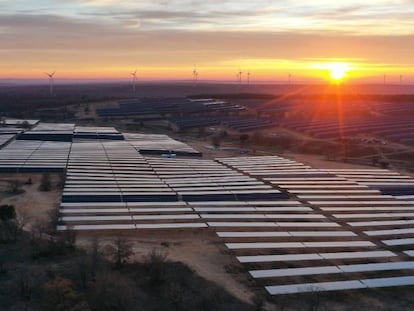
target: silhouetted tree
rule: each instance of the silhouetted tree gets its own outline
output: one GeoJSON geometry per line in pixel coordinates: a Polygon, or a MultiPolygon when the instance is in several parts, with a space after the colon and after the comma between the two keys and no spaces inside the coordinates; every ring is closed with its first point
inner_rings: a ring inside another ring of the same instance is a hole
{"type": "Polygon", "coordinates": [[[40,191],[42,191],[46,192],[51,190],[51,184],[50,175],[46,173],[44,175],[43,173],[41,180],[39,188],[40,191]]]}
{"type": "Polygon", "coordinates": [[[217,136],[213,136],[212,139],[212,144],[216,149],[220,147],[221,143],[221,138],[217,136]]]}
{"type": "Polygon", "coordinates": [[[240,141],[242,144],[246,142],[249,138],[249,135],[247,134],[241,134],[239,137],[240,141]]]}
{"type": "Polygon", "coordinates": [[[17,180],[9,180],[8,183],[7,187],[6,192],[10,194],[20,194],[24,192],[25,191],[21,189],[21,182],[17,180]]]}
{"type": "Polygon", "coordinates": [[[43,303],[45,310],[56,311],[61,311],[72,310],[80,301],[80,296],[77,292],[72,281],[68,279],[59,277],[53,279],[49,281],[43,285],[43,303]]]}
{"type": "Polygon", "coordinates": [[[0,220],[4,221],[11,220],[16,218],[16,214],[15,207],[12,205],[1,205],[0,208],[0,220]]]}
{"type": "Polygon", "coordinates": [[[110,311],[141,310],[146,310],[140,308],[139,302],[143,300],[144,294],[138,289],[136,287],[132,280],[117,273],[104,272],[97,275],[97,280],[92,285],[88,292],[87,298],[89,306],[92,311],[110,311]]]}
{"type": "Polygon", "coordinates": [[[164,281],[165,274],[165,270],[167,258],[167,254],[166,252],[162,252],[156,249],[152,249],[150,253],[145,257],[145,263],[148,268],[148,270],[150,278],[150,282],[153,284],[158,284],[164,281]]]}
{"type": "Polygon", "coordinates": [[[109,256],[115,263],[118,268],[122,267],[133,254],[134,254],[133,249],[133,243],[122,237],[120,237],[115,240],[114,244],[107,245],[105,248],[105,252],[107,256],[109,256]]]}

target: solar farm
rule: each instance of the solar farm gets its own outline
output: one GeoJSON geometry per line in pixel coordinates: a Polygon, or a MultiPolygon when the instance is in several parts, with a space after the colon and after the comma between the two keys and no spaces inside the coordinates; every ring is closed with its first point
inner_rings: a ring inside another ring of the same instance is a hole
{"type": "Polygon", "coordinates": [[[339,291],[414,285],[414,178],[391,170],[375,168],[357,169],[321,169],[279,156],[246,156],[205,159],[201,153],[185,143],[172,139],[166,135],[122,133],[112,127],[88,127],[71,124],[59,124],[32,122],[30,129],[2,128],[3,146],[0,150],[0,172],[9,174],[22,173],[65,173],[65,182],[60,204],[58,231],[74,231],[84,235],[100,233],[140,235],[141,232],[150,232],[155,236],[171,232],[209,232],[214,234],[234,259],[244,267],[247,277],[271,296],[312,292],[339,291]]]}
{"type": "Polygon", "coordinates": [[[316,139],[335,140],[365,135],[375,139],[412,146],[414,142],[413,130],[414,124],[414,106],[409,102],[398,103],[387,101],[378,102],[374,101],[358,101],[352,100],[346,104],[329,102],[316,104],[313,100],[286,100],[282,99],[264,100],[247,100],[239,99],[234,101],[219,99],[158,98],[144,98],[133,100],[121,101],[113,108],[97,108],[96,112],[99,117],[115,117],[135,116],[140,120],[166,120],[175,131],[184,131],[201,128],[218,126],[226,130],[243,133],[275,128],[282,128],[294,131],[316,139]],[[342,118],[337,117],[342,114],[342,118]]]}

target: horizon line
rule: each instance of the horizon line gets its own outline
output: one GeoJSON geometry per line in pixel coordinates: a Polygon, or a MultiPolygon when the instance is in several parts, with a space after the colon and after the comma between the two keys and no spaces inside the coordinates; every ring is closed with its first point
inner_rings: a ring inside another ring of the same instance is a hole
{"type": "MultiPolygon", "coordinates": [[[[211,79],[203,79],[196,82],[190,79],[151,79],[139,80],[135,82],[136,84],[157,83],[179,83],[195,85],[202,84],[223,84],[248,86],[273,84],[290,86],[291,85],[307,85],[311,84],[318,85],[336,85],[328,80],[314,78],[316,79],[302,79],[289,81],[285,80],[257,80],[248,82],[246,81],[241,82],[229,80],[211,79]]],[[[92,83],[103,84],[111,83],[122,84],[131,84],[131,80],[124,78],[62,78],[54,80],[54,83],[60,85],[72,84],[78,82],[81,84],[88,84],[92,83]]],[[[19,85],[49,85],[49,82],[44,79],[36,78],[0,78],[0,84],[19,85]]],[[[367,85],[390,86],[414,86],[414,81],[408,81],[400,83],[391,81],[386,83],[377,81],[362,81],[365,79],[357,79],[361,81],[342,81],[339,85],[349,86],[352,85],[367,85]]]]}

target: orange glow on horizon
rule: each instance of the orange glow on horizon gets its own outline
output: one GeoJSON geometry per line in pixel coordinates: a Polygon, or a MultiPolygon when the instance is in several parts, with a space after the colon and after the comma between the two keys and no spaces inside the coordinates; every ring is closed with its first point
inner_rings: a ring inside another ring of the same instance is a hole
{"type": "MultiPolygon", "coordinates": [[[[398,82],[402,74],[408,82],[412,74],[410,68],[403,70],[390,67],[385,64],[378,64],[349,59],[313,59],[301,60],[259,59],[236,59],[226,62],[209,62],[197,64],[197,69],[199,73],[199,81],[221,81],[236,82],[236,75],[239,70],[243,71],[242,83],[247,83],[247,72],[250,72],[250,80],[252,84],[256,82],[298,83],[331,81],[339,84],[346,79],[352,82],[361,80],[381,83],[385,71],[388,75],[390,81],[398,82]]],[[[137,63],[130,64],[119,63],[111,66],[107,64],[93,64],[89,65],[73,64],[61,66],[57,63],[46,64],[25,68],[19,66],[12,68],[6,68],[0,75],[0,79],[48,79],[43,72],[56,71],[55,81],[68,79],[113,80],[130,80],[130,72],[137,68],[137,82],[155,80],[192,80],[193,63],[188,65],[178,63],[170,65],[163,65],[141,64],[137,63]]]]}

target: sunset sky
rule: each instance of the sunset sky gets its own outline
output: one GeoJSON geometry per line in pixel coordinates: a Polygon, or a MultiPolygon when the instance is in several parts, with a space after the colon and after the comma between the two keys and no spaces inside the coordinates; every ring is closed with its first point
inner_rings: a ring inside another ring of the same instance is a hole
{"type": "Polygon", "coordinates": [[[285,81],[290,73],[297,80],[327,78],[331,63],[346,63],[349,68],[348,79],[355,81],[382,82],[385,73],[390,83],[398,83],[401,74],[405,83],[414,82],[414,0],[367,0],[363,1],[347,0],[326,1],[318,0],[307,1],[291,0],[138,0],[131,1],[99,0],[22,0],[6,1],[0,0],[0,79],[29,78],[44,79],[43,72],[56,70],[56,78],[100,78],[129,79],[129,73],[138,68],[138,80],[163,79],[190,79],[194,64],[200,73],[200,79],[235,80],[237,71],[251,72],[252,80],[260,81],[264,80],[285,81]]]}

